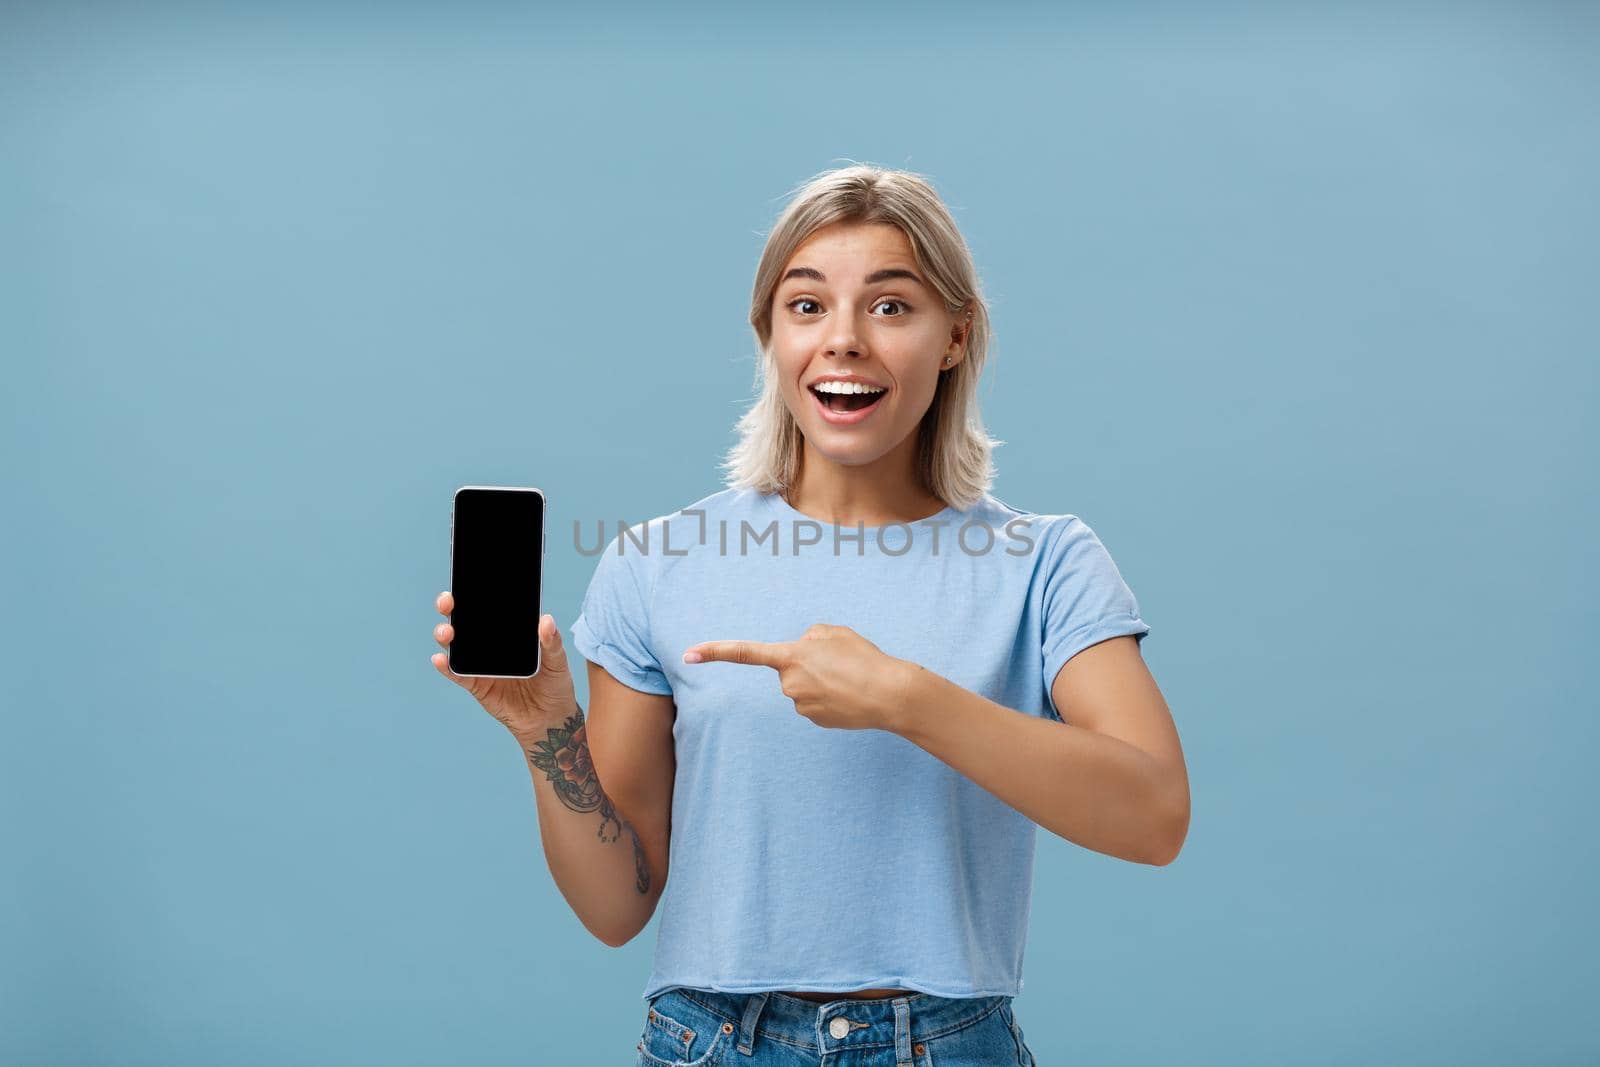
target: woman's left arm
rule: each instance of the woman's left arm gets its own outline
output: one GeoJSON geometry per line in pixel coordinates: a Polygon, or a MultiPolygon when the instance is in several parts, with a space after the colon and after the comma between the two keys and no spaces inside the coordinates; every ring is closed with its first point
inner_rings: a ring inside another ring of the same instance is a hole
{"type": "Polygon", "coordinates": [[[683,653],[685,663],[729,662],[776,669],[782,692],[794,701],[797,712],[826,728],[890,730],[921,747],[1048,830],[1083,847],[1133,861],[1165,866],[1178,856],[1189,827],[1189,789],[1184,760],[1170,712],[1131,634],[1114,637],[1080,650],[1058,671],[1050,692],[1055,705],[1072,724],[1031,715],[994,702],[910,661],[889,655],[848,626],[817,623],[796,641],[710,640],[693,645],[683,653]]]}
{"type": "Polygon", "coordinates": [[[1091,646],[1076,654],[1058,672],[1050,693],[1065,722],[1034,716],[994,702],[914,663],[885,727],[918,745],[1049,831],[1086,848],[1123,859],[1155,865],[1168,865],[1180,852],[1189,827],[1190,797],[1185,761],[1169,709],[1132,636],[1122,635],[1091,646]]]}

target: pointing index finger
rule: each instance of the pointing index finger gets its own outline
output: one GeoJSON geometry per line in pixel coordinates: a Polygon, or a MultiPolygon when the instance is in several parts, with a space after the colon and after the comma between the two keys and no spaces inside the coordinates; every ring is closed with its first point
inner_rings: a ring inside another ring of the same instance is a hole
{"type": "Polygon", "coordinates": [[[686,663],[721,661],[781,668],[787,664],[790,650],[788,642],[766,642],[742,640],[720,640],[698,643],[685,651],[683,658],[686,663]]]}

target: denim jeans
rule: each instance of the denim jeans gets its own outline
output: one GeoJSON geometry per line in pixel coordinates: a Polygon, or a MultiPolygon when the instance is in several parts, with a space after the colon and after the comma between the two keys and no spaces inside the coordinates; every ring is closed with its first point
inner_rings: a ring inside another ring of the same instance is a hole
{"type": "Polygon", "coordinates": [[[636,1067],[1037,1067],[1011,1008],[1011,997],[948,998],[918,992],[866,1000],[845,998],[822,1003],[775,992],[736,994],[676,987],[650,999],[637,1049],[636,1067]]]}

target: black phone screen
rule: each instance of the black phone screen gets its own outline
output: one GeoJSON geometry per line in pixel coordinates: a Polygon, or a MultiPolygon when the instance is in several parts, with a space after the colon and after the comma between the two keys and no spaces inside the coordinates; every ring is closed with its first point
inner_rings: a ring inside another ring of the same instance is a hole
{"type": "Polygon", "coordinates": [[[450,588],[454,602],[450,622],[454,632],[448,648],[448,666],[457,675],[529,677],[538,673],[540,662],[538,634],[544,541],[545,498],[538,489],[466,486],[456,491],[453,508],[450,588]]]}

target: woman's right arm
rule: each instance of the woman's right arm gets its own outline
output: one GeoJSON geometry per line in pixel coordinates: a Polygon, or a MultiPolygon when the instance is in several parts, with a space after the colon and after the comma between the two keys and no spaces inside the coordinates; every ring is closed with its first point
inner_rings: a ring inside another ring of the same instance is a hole
{"type": "Polygon", "coordinates": [[[630,827],[635,875],[632,885],[636,893],[620,919],[623,935],[613,943],[620,946],[642,930],[653,914],[666,882],[670,845],[670,822],[676,765],[673,729],[677,711],[672,697],[634,690],[616,679],[598,664],[588,663],[590,706],[586,735],[591,748],[590,762],[607,786],[606,792],[624,824],[630,827]]]}
{"type": "MultiPolygon", "coordinates": [[[[557,886],[585,928],[607,945],[620,948],[646,926],[665,885],[674,761],[672,730],[675,708],[671,697],[639,692],[622,685],[598,666],[589,665],[591,707],[588,717],[577,703],[560,631],[548,614],[540,619],[541,671],[531,679],[493,679],[454,675],[448,668],[447,653],[435,653],[432,661],[441,674],[465,688],[516,738],[533,780],[543,851],[557,886]]],[[[447,649],[454,632],[447,622],[435,627],[436,640],[447,649]]],[[[438,597],[437,609],[447,617],[454,608],[449,592],[438,597]]]]}

